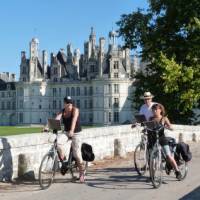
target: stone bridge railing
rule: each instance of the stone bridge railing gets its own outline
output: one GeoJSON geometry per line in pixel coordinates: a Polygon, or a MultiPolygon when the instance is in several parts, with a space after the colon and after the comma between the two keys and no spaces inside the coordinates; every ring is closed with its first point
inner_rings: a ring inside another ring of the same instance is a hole
{"type": "MultiPolygon", "coordinates": [[[[29,134],[14,136],[0,137],[0,181],[5,180],[10,180],[19,176],[21,176],[25,169],[26,173],[37,179],[39,167],[41,160],[43,156],[49,149],[53,140],[52,134],[48,133],[38,133],[36,134],[29,134]]],[[[127,152],[134,151],[135,147],[139,143],[141,135],[140,128],[136,128],[132,129],[130,125],[123,125],[119,126],[115,126],[105,127],[96,128],[84,129],[81,134],[82,141],[92,145],[95,155],[95,160],[100,160],[106,157],[111,157],[116,155],[125,156],[127,152]]],[[[178,140],[191,141],[200,141],[200,126],[192,126],[174,125],[174,131],[168,131],[167,134],[174,137],[178,140]]],[[[66,146],[70,144],[65,145],[66,146]]]]}

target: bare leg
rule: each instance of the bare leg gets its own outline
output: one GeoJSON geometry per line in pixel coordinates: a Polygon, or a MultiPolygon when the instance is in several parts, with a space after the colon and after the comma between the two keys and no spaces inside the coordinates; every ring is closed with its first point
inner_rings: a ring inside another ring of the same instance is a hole
{"type": "Polygon", "coordinates": [[[167,158],[170,163],[175,170],[175,171],[179,171],[179,169],[175,160],[171,155],[169,156],[168,154],[167,158]]]}

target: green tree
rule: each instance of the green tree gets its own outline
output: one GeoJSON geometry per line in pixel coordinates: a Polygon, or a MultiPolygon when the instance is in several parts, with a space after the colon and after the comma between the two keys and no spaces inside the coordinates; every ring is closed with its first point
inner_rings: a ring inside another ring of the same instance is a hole
{"type": "Polygon", "coordinates": [[[147,63],[146,71],[145,73],[139,72],[136,76],[137,81],[135,82],[136,90],[134,94],[134,98],[137,107],[141,102],[140,97],[144,91],[149,90],[155,95],[155,100],[165,105],[168,111],[168,115],[172,122],[181,123],[189,123],[193,113],[192,108],[199,106],[200,98],[200,0],[149,0],[149,8],[146,10],[139,9],[131,14],[124,14],[117,23],[119,27],[119,35],[123,37],[125,42],[125,46],[133,49],[142,48],[140,53],[141,59],[147,63]]]}

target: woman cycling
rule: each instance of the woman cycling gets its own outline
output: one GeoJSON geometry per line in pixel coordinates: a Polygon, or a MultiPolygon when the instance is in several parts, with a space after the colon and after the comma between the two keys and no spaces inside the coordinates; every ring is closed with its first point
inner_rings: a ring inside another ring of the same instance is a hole
{"type": "MultiPolygon", "coordinates": [[[[68,132],[67,133],[67,136],[72,139],[72,144],[71,144],[73,152],[73,155],[76,160],[79,170],[79,179],[82,184],[84,181],[84,168],[81,151],[81,144],[80,135],[81,129],[80,120],[80,116],[79,109],[73,105],[73,101],[72,101],[71,97],[65,97],[64,100],[64,109],[57,115],[56,119],[62,119],[64,126],[64,131],[68,132]]],[[[64,159],[64,154],[62,149],[60,148],[61,159],[64,159]]]]}
{"type": "MultiPolygon", "coordinates": [[[[181,178],[181,174],[176,162],[174,158],[171,153],[169,145],[169,139],[165,136],[164,129],[163,127],[159,133],[159,141],[161,145],[162,146],[167,158],[171,165],[174,169],[175,170],[176,178],[181,178]]],[[[162,125],[167,128],[171,130],[172,130],[172,128],[171,124],[169,120],[165,115],[165,110],[163,105],[157,103],[152,106],[152,109],[153,115],[150,119],[150,121],[155,121],[158,125],[162,125]]]]}

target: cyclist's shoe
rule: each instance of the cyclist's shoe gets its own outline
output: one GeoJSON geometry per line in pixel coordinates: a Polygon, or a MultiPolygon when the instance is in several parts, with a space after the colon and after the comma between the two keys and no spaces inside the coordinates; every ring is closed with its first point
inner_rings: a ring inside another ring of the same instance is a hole
{"type": "Polygon", "coordinates": [[[62,175],[65,175],[68,169],[68,162],[67,161],[63,161],[62,164],[60,171],[62,175]]]}
{"type": "Polygon", "coordinates": [[[176,171],[175,174],[177,179],[179,180],[183,177],[182,176],[180,171],[176,171]]]}
{"type": "Polygon", "coordinates": [[[165,168],[165,171],[167,175],[170,175],[171,172],[172,171],[167,168],[165,168]]]}
{"type": "Polygon", "coordinates": [[[170,163],[167,162],[165,166],[165,170],[167,175],[170,175],[172,169],[173,169],[170,163]]]}

